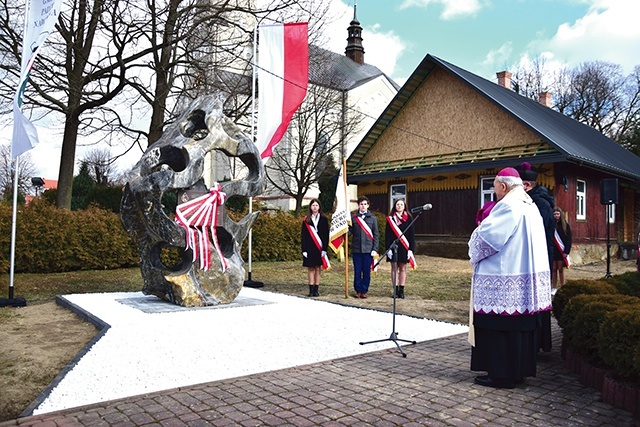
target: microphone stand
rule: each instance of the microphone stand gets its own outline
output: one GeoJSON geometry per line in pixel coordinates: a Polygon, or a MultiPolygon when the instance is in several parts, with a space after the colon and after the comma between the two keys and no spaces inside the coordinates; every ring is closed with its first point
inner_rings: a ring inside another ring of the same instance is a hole
{"type": "Polygon", "coordinates": [[[417,213],[417,214],[404,232],[394,240],[384,252],[384,257],[381,256],[374,267],[377,267],[391,249],[392,253],[392,274],[393,296],[392,321],[392,332],[388,338],[365,342],[361,342],[358,344],[363,345],[387,341],[393,341],[405,359],[407,356],[398,342],[405,342],[413,344],[418,343],[413,340],[398,339],[398,334],[395,329],[397,290],[396,278],[397,270],[397,246],[402,236],[404,236],[405,232],[411,228],[416,220],[425,211],[423,210],[417,213]]]}

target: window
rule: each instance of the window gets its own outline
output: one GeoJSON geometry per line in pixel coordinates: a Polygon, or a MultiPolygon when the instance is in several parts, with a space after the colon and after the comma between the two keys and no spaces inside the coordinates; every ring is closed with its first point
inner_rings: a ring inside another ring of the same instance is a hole
{"type": "Polygon", "coordinates": [[[586,220],[586,181],[582,180],[577,180],[576,193],[576,220],[586,220]]]}
{"type": "Polygon", "coordinates": [[[390,186],[390,204],[389,211],[391,211],[394,205],[396,200],[401,199],[405,200],[405,205],[407,204],[406,197],[406,184],[395,184],[390,186]]]}
{"type": "Polygon", "coordinates": [[[496,201],[496,197],[494,191],[493,182],[494,184],[494,177],[486,177],[481,179],[481,186],[480,205],[478,208],[482,207],[486,202],[491,201],[496,201]]]}

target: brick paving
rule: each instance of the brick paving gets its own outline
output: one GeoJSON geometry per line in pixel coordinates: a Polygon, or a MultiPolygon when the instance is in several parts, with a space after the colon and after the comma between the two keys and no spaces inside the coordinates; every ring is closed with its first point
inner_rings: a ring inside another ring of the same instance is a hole
{"type": "Polygon", "coordinates": [[[476,373],[469,371],[470,349],[464,334],[411,345],[401,345],[408,357],[403,358],[397,348],[260,374],[174,389],[9,421],[0,423],[0,427],[17,426],[167,426],[478,426],[594,426],[639,427],[640,423],[631,413],[602,402],[600,393],[581,384],[577,376],[564,367],[560,354],[560,332],[554,324],[554,347],[552,352],[540,355],[537,378],[530,378],[513,390],[484,388],[473,383],[476,373]]]}

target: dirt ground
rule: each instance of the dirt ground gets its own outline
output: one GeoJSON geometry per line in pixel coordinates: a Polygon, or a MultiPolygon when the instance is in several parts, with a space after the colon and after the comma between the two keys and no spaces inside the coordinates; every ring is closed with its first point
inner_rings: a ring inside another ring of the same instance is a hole
{"type": "Polygon", "coordinates": [[[40,304],[30,304],[26,306],[18,308],[5,307],[0,309],[9,312],[8,317],[0,317],[0,387],[0,421],[15,418],[34,400],[42,390],[42,384],[49,384],[61,370],[88,344],[98,331],[92,324],[82,320],[69,310],[59,307],[54,301],[40,304]]]}
{"type": "MultiPolygon", "coordinates": [[[[68,310],[57,306],[54,301],[40,304],[33,304],[20,308],[0,308],[6,311],[0,315],[0,405],[0,421],[16,418],[37,396],[42,390],[41,384],[48,384],[90,341],[98,333],[94,326],[78,317],[68,310]]],[[[408,296],[403,300],[398,300],[397,305],[401,308],[398,312],[445,321],[462,323],[466,322],[468,302],[460,301],[445,302],[428,300],[408,296]]],[[[587,265],[575,266],[565,271],[567,280],[585,278],[590,279],[603,278],[607,271],[605,261],[587,265]]],[[[389,298],[369,298],[365,300],[335,296],[325,296],[320,299],[346,304],[350,304],[389,311],[391,310],[389,298]]],[[[470,269],[468,261],[439,258],[430,258],[430,268],[457,271],[470,269]]],[[[610,271],[613,275],[636,270],[636,265],[633,261],[611,260],[610,271]]]]}

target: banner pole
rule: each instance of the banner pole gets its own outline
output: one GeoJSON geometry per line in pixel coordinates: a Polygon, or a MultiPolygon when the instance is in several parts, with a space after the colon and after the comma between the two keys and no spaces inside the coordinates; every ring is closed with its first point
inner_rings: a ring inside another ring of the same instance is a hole
{"type": "MultiPolygon", "coordinates": [[[[347,231],[345,238],[345,242],[344,246],[345,252],[345,277],[344,282],[345,294],[345,298],[348,298],[348,275],[349,257],[348,248],[349,232],[347,231]]],[[[342,159],[343,180],[345,195],[344,199],[346,204],[346,209],[347,215],[350,215],[350,200],[348,196],[349,194],[347,187],[346,172],[346,161],[344,157],[342,159]]]]}
{"type": "Polygon", "coordinates": [[[10,275],[8,297],[10,300],[14,298],[14,285],[15,263],[16,230],[17,218],[17,204],[19,169],[19,155],[15,159],[14,177],[13,200],[12,221],[11,236],[10,259],[10,275]]]}
{"type": "MultiPolygon", "coordinates": [[[[256,143],[255,133],[256,134],[255,120],[256,112],[255,104],[256,92],[256,66],[257,44],[257,31],[258,27],[257,24],[254,26],[253,43],[252,72],[252,90],[251,113],[251,137],[252,143],[256,143]]],[[[245,280],[243,286],[254,288],[263,287],[265,283],[253,281],[252,277],[252,235],[253,227],[250,227],[248,234],[248,269],[247,280],[245,280]]],[[[249,205],[248,212],[250,217],[253,211],[253,196],[250,196],[248,201],[249,205]]]]}

